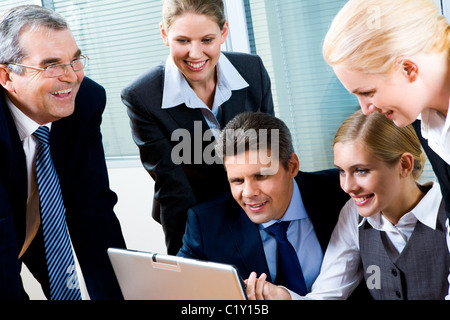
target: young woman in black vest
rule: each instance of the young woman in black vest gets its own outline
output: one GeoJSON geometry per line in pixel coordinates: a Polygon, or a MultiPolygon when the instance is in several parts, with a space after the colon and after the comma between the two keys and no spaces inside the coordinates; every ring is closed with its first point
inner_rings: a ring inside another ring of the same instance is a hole
{"type": "MultiPolygon", "coordinates": [[[[374,113],[368,116],[359,111],[349,117],[339,128],[334,141],[334,162],[340,173],[341,188],[352,197],[343,208],[327,248],[319,275],[306,298],[313,299],[346,299],[361,281],[365,282],[373,298],[386,300],[409,299],[444,299],[448,291],[447,277],[450,264],[450,258],[447,251],[445,228],[446,215],[439,184],[433,183],[419,184],[417,181],[422,173],[425,157],[414,129],[411,125],[400,128],[380,113],[374,113]]],[[[255,294],[250,296],[254,298],[303,298],[267,283],[262,283],[255,279],[249,279],[248,286],[255,287],[255,294]]]]}
{"type": "MultiPolygon", "coordinates": [[[[450,89],[450,27],[445,17],[441,15],[434,0],[376,0],[372,1],[360,0],[349,0],[336,16],[326,36],[323,47],[324,58],[331,66],[346,89],[357,96],[363,112],[367,114],[377,111],[385,115],[401,127],[412,123],[438,179],[446,207],[446,214],[450,219],[450,117],[449,113],[450,89]]],[[[450,249],[450,226],[447,218],[447,241],[450,249]]]]}

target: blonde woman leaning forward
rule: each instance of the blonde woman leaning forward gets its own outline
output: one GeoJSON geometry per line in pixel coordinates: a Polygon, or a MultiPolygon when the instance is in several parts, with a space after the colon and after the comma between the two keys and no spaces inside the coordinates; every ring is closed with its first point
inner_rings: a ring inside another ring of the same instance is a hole
{"type": "MultiPolygon", "coordinates": [[[[421,185],[416,182],[423,170],[424,156],[418,139],[411,124],[400,129],[388,119],[377,112],[367,116],[358,111],[347,119],[338,130],[334,142],[334,150],[335,166],[339,169],[341,186],[351,197],[342,210],[326,251],[320,273],[306,298],[315,299],[346,299],[361,281],[365,281],[373,298],[378,300],[423,299],[443,299],[448,291],[448,283],[446,279],[450,263],[445,237],[445,224],[446,216],[438,183],[421,185]]],[[[285,289],[262,281],[253,275],[246,283],[255,290],[249,294],[249,298],[291,298],[285,289]]],[[[292,298],[299,298],[296,294],[292,293],[292,298]]]]}
{"type": "MultiPolygon", "coordinates": [[[[450,219],[450,117],[448,113],[450,96],[450,64],[449,60],[450,40],[450,27],[432,0],[350,0],[340,11],[335,18],[325,38],[323,49],[325,59],[333,68],[337,76],[349,92],[356,94],[365,115],[377,110],[401,127],[412,122],[440,184],[446,207],[446,214],[450,219]]],[[[450,230],[447,219],[447,241],[450,249],[450,230]]]]}

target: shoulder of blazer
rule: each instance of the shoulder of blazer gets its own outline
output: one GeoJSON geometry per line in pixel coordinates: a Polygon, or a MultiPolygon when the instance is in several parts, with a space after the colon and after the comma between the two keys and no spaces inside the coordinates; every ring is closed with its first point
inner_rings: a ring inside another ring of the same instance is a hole
{"type": "Polygon", "coordinates": [[[103,112],[106,105],[106,92],[105,88],[96,82],[89,78],[85,77],[82,82],[79,90],[77,94],[75,103],[76,105],[76,109],[90,109],[90,111],[99,112],[97,111],[103,112]],[[96,108],[100,108],[100,110],[93,109],[94,105],[96,108]],[[89,108],[82,107],[86,105],[89,108]]]}
{"type": "Polygon", "coordinates": [[[52,130],[61,131],[59,130],[67,131],[71,131],[70,127],[86,127],[87,123],[90,123],[91,119],[97,118],[100,119],[106,107],[106,90],[101,85],[86,76],[82,82],[76,96],[75,103],[75,109],[73,113],[54,122],[53,121],[52,130]]]}
{"type": "Polygon", "coordinates": [[[162,94],[164,86],[164,75],[165,65],[162,61],[160,64],[148,70],[140,75],[127,86],[122,90],[122,97],[126,99],[131,95],[139,95],[145,93],[152,92],[152,94],[157,94],[158,92],[162,94]]]}
{"type": "MultiPolygon", "coordinates": [[[[231,63],[242,76],[247,79],[250,76],[254,76],[259,78],[264,75],[265,71],[264,70],[265,68],[263,64],[262,60],[258,55],[245,53],[233,52],[222,52],[228,59],[231,63]]],[[[261,79],[258,80],[261,81],[261,79]]]]}
{"type": "MultiPolygon", "coordinates": [[[[94,93],[98,95],[100,91],[102,94],[106,95],[106,91],[103,86],[86,76],[85,76],[81,84],[80,89],[78,93],[80,93],[81,92],[82,94],[87,93],[85,94],[94,93]]],[[[79,96],[77,93],[77,97],[79,97],[79,96]]]]}
{"type": "Polygon", "coordinates": [[[246,68],[248,68],[248,64],[262,64],[262,60],[261,59],[258,55],[254,54],[245,53],[237,52],[224,52],[226,51],[222,52],[237,69],[246,68]]]}
{"type": "Polygon", "coordinates": [[[323,170],[314,172],[300,172],[295,178],[298,184],[305,207],[308,212],[320,211],[320,208],[328,208],[332,209],[336,208],[337,214],[349,198],[349,195],[344,192],[340,186],[339,175],[337,169],[331,169],[327,170],[323,170]],[[327,197],[327,201],[317,201],[322,197],[327,197]]]}
{"type": "Polygon", "coordinates": [[[215,212],[214,217],[218,217],[221,215],[225,215],[229,210],[236,211],[237,208],[234,206],[234,202],[237,205],[230,192],[225,193],[220,195],[213,198],[200,203],[191,208],[191,210],[196,212],[199,217],[206,216],[210,216],[210,212],[215,212]]]}
{"type": "Polygon", "coordinates": [[[331,169],[314,172],[300,172],[295,178],[298,184],[301,194],[304,206],[313,225],[323,251],[325,251],[332,232],[337,222],[339,214],[344,204],[348,201],[349,197],[340,187],[338,169],[331,169]]]}
{"type": "MultiPolygon", "coordinates": [[[[5,90],[0,86],[0,126],[2,127],[0,139],[0,146],[8,146],[10,152],[16,156],[19,154],[24,157],[23,151],[23,147],[12,115],[7,104],[5,96],[6,96],[5,90]]],[[[6,155],[1,153],[2,158],[5,159],[6,155]]]]}
{"type": "Polygon", "coordinates": [[[230,191],[205,201],[196,205],[189,210],[195,214],[197,218],[207,225],[211,225],[219,226],[222,228],[226,225],[232,226],[238,221],[242,222],[245,221],[245,224],[250,221],[245,213],[240,206],[234,199],[230,191]]]}
{"type": "Polygon", "coordinates": [[[326,180],[334,180],[338,179],[338,170],[336,169],[326,169],[328,170],[323,170],[312,172],[307,172],[299,171],[298,175],[294,178],[299,182],[304,182],[302,181],[313,182],[318,182],[326,180]]]}

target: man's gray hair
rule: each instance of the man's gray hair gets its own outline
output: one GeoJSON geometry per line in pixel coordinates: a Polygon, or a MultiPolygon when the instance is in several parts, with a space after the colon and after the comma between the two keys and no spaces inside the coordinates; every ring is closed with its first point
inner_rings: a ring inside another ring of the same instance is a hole
{"type": "MultiPolygon", "coordinates": [[[[27,55],[20,42],[20,36],[25,31],[37,29],[42,27],[53,30],[64,30],[69,29],[68,23],[62,16],[51,10],[37,5],[25,5],[12,8],[3,14],[0,19],[0,64],[17,63],[21,63],[27,55]]],[[[13,72],[21,74],[23,71],[21,67],[10,65],[9,67],[13,72]]]]}

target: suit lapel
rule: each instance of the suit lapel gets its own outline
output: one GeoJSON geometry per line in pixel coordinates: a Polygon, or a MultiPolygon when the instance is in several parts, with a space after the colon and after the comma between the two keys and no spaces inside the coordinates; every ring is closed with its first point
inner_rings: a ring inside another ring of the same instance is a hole
{"type": "MultiPolygon", "coordinates": [[[[210,129],[200,109],[192,109],[182,104],[182,105],[172,108],[166,110],[177,124],[181,130],[189,132],[188,146],[190,143],[190,148],[191,152],[189,154],[191,158],[190,160],[192,164],[204,164],[204,160],[203,153],[206,147],[214,140],[214,136],[205,136],[205,132],[210,129]]],[[[182,132],[183,146],[185,142],[184,132],[182,132]]],[[[176,144],[175,140],[173,143],[176,144]]]]}
{"type": "Polygon", "coordinates": [[[222,111],[221,124],[222,128],[231,120],[238,114],[247,111],[253,111],[247,108],[246,104],[247,92],[247,87],[241,90],[233,91],[231,98],[222,105],[222,111]]]}
{"type": "MultiPolygon", "coordinates": [[[[192,109],[188,107],[184,104],[174,107],[165,110],[179,126],[181,128],[186,129],[192,134],[194,134],[195,122],[199,120],[202,124],[202,128],[209,128],[206,122],[200,109],[192,109]]],[[[207,129],[203,130],[204,131],[207,129]]]]}
{"type": "Polygon", "coordinates": [[[324,224],[326,221],[321,220],[320,217],[321,212],[318,212],[317,199],[314,193],[315,187],[314,189],[313,181],[309,181],[300,171],[299,174],[295,178],[298,184],[300,190],[303,203],[306,211],[312,223],[317,237],[320,243],[323,252],[325,252],[328,245],[328,241],[329,235],[327,235],[326,228],[324,228],[324,224]]]}

